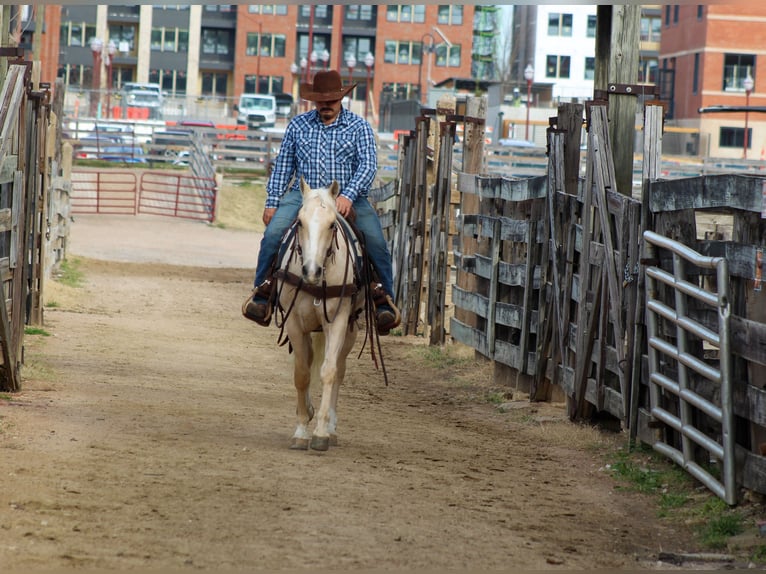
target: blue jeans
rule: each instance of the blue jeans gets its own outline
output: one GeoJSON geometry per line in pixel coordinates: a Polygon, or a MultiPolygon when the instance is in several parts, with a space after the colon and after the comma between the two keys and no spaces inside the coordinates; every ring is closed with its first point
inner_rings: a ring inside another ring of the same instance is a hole
{"type": "MultiPolygon", "coordinates": [[[[356,214],[355,225],[364,236],[366,250],[372,264],[378,274],[382,285],[387,294],[393,296],[393,273],[390,253],[384,237],[378,216],[367,197],[360,197],[352,204],[356,214]]],[[[265,230],[260,246],[254,283],[256,287],[265,281],[268,277],[272,263],[279,249],[283,234],[296,218],[302,204],[302,195],[299,189],[288,191],[281,199],[279,207],[265,230]]]]}

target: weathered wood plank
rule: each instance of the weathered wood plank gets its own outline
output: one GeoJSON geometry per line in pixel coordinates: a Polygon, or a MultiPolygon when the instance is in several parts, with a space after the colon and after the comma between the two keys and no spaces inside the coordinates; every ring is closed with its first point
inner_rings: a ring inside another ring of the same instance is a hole
{"type": "Polygon", "coordinates": [[[761,213],[763,208],[763,187],[765,179],[761,177],[736,174],[723,174],[694,177],[679,180],[653,181],[649,183],[649,208],[653,213],[691,209],[699,209],[728,208],[761,213]]]}

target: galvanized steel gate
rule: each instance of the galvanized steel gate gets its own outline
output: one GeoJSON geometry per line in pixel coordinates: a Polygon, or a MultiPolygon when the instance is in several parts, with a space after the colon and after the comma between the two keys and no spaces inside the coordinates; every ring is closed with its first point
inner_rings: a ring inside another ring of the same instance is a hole
{"type": "Polygon", "coordinates": [[[653,265],[646,266],[646,308],[649,368],[650,413],[652,418],[666,425],[665,430],[653,445],[654,449],[673,460],[731,506],[736,503],[735,440],[733,421],[729,278],[726,258],[703,256],[685,245],[653,232],[644,231],[645,259],[653,265]],[[715,271],[717,294],[691,281],[690,277],[704,277],[703,273],[689,274],[690,266],[715,271]],[[695,460],[695,445],[707,450],[711,461],[721,465],[720,479],[695,460]],[[710,382],[718,389],[716,402],[707,399],[693,390],[701,378],[710,382]],[[690,350],[700,344],[718,350],[717,360],[707,362],[699,359],[690,350]],[[672,255],[672,273],[660,268],[658,256],[661,248],[672,255]],[[717,320],[705,320],[712,310],[717,320]],[[659,295],[662,290],[667,296],[664,302],[659,295]]]}

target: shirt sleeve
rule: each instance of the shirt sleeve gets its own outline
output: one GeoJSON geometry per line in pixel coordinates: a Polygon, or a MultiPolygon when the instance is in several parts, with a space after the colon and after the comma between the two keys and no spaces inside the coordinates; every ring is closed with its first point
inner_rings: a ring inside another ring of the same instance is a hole
{"type": "Polygon", "coordinates": [[[353,203],[360,195],[361,191],[369,191],[374,180],[377,170],[377,146],[373,130],[369,123],[363,121],[358,131],[356,140],[357,152],[359,163],[346,186],[340,194],[347,198],[353,203]]]}
{"type": "Polygon", "coordinates": [[[277,208],[283,195],[292,179],[295,172],[295,149],[296,139],[295,134],[296,130],[293,121],[286,127],[284,138],[280,145],[279,153],[274,161],[271,173],[266,187],[267,195],[265,203],[265,208],[277,208]]]}

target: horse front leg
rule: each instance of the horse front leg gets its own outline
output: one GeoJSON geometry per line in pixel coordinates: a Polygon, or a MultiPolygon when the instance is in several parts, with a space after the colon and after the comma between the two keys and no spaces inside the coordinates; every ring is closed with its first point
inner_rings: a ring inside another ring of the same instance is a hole
{"type": "Polygon", "coordinates": [[[310,389],[310,379],[312,356],[312,350],[310,335],[301,335],[289,338],[293,345],[294,361],[294,383],[297,393],[296,420],[296,427],[290,447],[291,449],[304,450],[308,449],[311,436],[308,426],[314,415],[314,409],[311,402],[310,389]]]}
{"type": "Polygon", "coordinates": [[[345,378],[348,355],[354,346],[357,334],[357,330],[354,324],[348,326],[343,347],[338,358],[336,379],[331,396],[330,419],[328,427],[330,443],[330,446],[338,446],[337,427],[337,406],[340,388],[345,378]]]}
{"type": "Polygon", "coordinates": [[[336,408],[339,386],[345,369],[346,341],[347,325],[338,318],[334,323],[324,326],[325,332],[325,357],[320,369],[320,378],[322,385],[322,395],[317,417],[317,423],[312,437],[310,446],[314,450],[326,451],[332,443],[337,444],[336,424],[337,424],[336,408]]]}

